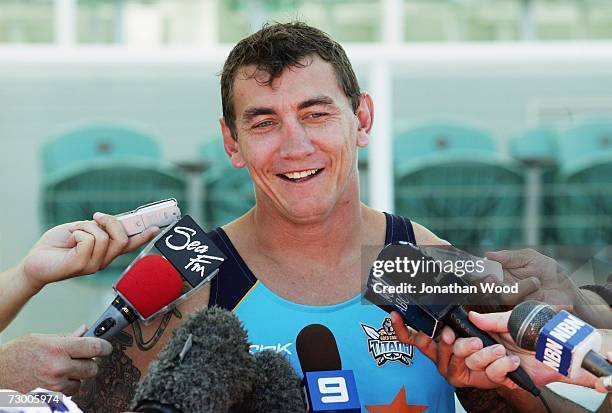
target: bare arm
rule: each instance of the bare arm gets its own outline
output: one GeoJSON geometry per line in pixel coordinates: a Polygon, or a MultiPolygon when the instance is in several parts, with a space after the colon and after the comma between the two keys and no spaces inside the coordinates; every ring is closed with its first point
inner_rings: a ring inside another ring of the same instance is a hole
{"type": "Polygon", "coordinates": [[[39,290],[28,284],[23,276],[22,264],[1,273],[0,274],[0,332],[13,320],[20,310],[27,302],[30,298],[36,294],[39,290]]]}

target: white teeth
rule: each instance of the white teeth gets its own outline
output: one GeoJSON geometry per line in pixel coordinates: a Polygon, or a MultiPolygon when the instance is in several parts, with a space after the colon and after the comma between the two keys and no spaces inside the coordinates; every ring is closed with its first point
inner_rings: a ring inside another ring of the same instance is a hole
{"type": "Polygon", "coordinates": [[[317,169],[310,169],[312,170],[307,170],[299,172],[294,172],[283,174],[285,176],[290,179],[298,179],[303,178],[314,174],[319,170],[317,169]]]}

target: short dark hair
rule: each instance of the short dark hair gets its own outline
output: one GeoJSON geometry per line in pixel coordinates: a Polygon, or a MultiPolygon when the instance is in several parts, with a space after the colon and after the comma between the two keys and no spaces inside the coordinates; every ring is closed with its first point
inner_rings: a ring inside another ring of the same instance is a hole
{"type": "Polygon", "coordinates": [[[289,67],[304,67],[311,63],[305,63],[304,59],[315,54],[332,65],[341,88],[351,103],[352,109],[356,113],[359,103],[360,89],[355,74],[344,50],[338,43],[330,38],[325,32],[301,22],[267,24],[257,32],[241,40],[231,51],[225,62],[221,76],[221,91],[223,115],[226,123],[235,139],[237,138],[233,100],[233,85],[239,69],[245,66],[254,65],[258,71],[265,71],[270,75],[263,85],[269,85],[289,67]]]}

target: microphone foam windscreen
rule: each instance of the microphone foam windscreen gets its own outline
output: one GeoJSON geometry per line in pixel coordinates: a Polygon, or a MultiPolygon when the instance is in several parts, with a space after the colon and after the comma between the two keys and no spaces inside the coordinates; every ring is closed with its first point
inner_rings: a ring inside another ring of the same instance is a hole
{"type": "Polygon", "coordinates": [[[134,397],[132,411],[144,401],[154,401],[169,405],[185,413],[229,412],[232,407],[242,402],[252,390],[254,381],[258,378],[254,358],[250,355],[246,332],[234,314],[218,307],[199,309],[181,326],[173,331],[171,339],[149,368],[149,373],[138,387],[134,397]]]}
{"type": "Polygon", "coordinates": [[[160,255],[146,255],[132,265],[117,283],[116,289],[133,307],[142,317],[147,318],[155,313],[181,296],[183,285],[183,279],[170,262],[160,255]]]}
{"type": "Polygon", "coordinates": [[[306,406],[300,380],[287,358],[273,351],[265,350],[254,354],[258,378],[254,384],[252,393],[243,404],[236,407],[232,411],[238,413],[262,413],[266,412],[301,413],[306,411],[306,406]]]}
{"type": "Polygon", "coordinates": [[[529,300],[520,304],[513,309],[508,322],[508,329],[510,334],[518,346],[526,350],[535,351],[538,337],[541,330],[547,322],[553,318],[556,314],[551,307],[543,303],[533,300],[529,300]]]}
{"type": "Polygon", "coordinates": [[[332,332],[326,327],[320,324],[312,324],[303,328],[298,335],[296,341],[296,348],[301,368],[304,373],[308,372],[325,371],[341,370],[341,361],[336,341],[332,332]]]}

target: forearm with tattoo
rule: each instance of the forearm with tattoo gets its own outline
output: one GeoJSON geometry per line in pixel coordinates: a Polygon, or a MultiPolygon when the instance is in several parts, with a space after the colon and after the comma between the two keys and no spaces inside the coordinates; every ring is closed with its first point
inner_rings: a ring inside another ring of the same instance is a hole
{"type": "Polygon", "coordinates": [[[133,345],[134,340],[131,335],[122,331],[110,340],[113,346],[113,353],[108,357],[96,360],[99,367],[99,373],[96,378],[84,382],[80,391],[74,399],[81,409],[89,413],[105,413],[122,412],[127,410],[136,387],[142,375],[141,371],[135,367],[131,359],[124,352],[133,345]]]}
{"type": "Polygon", "coordinates": [[[140,352],[146,352],[154,348],[164,334],[173,316],[181,319],[182,315],[176,308],[174,311],[163,316],[160,323],[151,338],[145,340],[139,322],[132,324],[132,334],[123,331],[110,340],[113,347],[113,352],[110,356],[96,360],[99,367],[99,373],[94,379],[84,382],[79,393],[73,398],[83,411],[90,413],[108,413],[123,412],[127,410],[135,392],[137,386],[142,376],[142,371],[136,367],[133,361],[126,353],[136,344],[140,352]]]}

